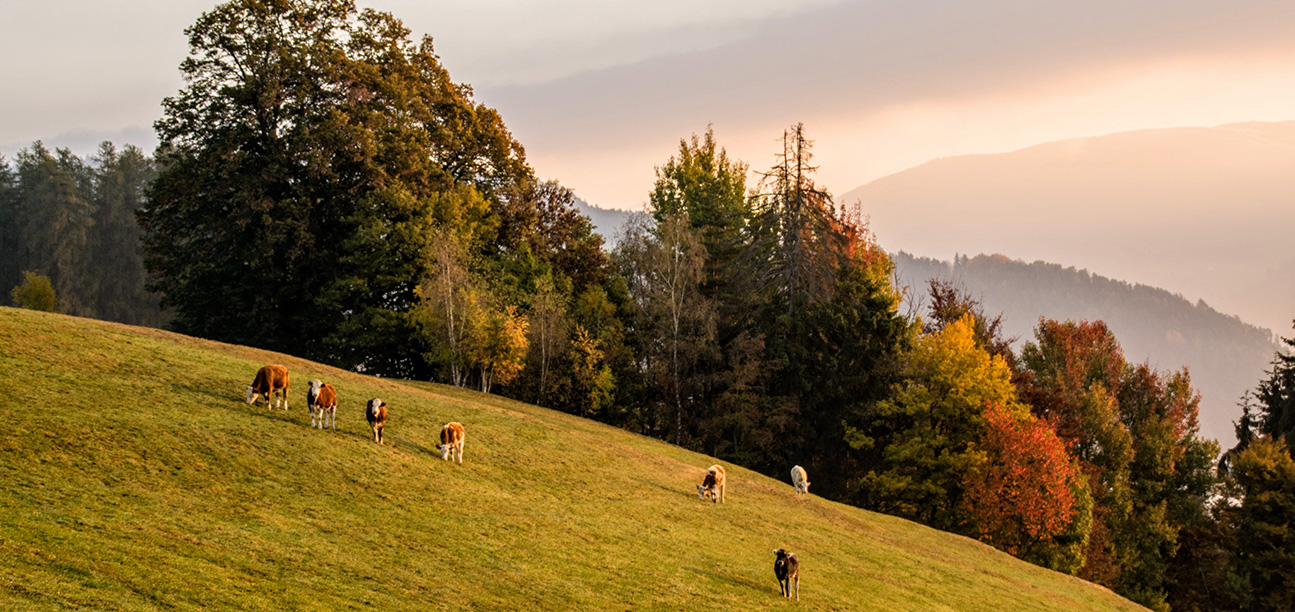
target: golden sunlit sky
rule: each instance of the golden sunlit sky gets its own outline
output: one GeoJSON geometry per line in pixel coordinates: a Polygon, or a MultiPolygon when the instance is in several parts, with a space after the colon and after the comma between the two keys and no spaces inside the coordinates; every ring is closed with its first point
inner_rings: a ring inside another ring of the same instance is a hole
{"type": "MultiPolygon", "coordinates": [[[[636,3],[595,0],[373,0],[359,3],[395,13],[418,35],[430,34],[454,79],[474,85],[478,99],[499,109],[541,177],[558,180],[595,205],[640,209],[653,182],[653,167],[667,160],[681,139],[713,123],[720,144],[758,170],[770,166],[781,129],[802,121],[815,144],[820,179],[834,194],[937,157],[1013,150],[1046,141],[1154,127],[1205,126],[1242,121],[1295,119],[1295,2],[1168,0],[1047,3],[1012,0],[949,1],[897,0],[787,2],[774,0],[669,1],[636,3]]],[[[213,3],[189,0],[0,0],[0,40],[6,41],[6,61],[0,64],[0,150],[9,156],[35,139],[86,154],[102,139],[153,147],[151,123],[160,113],[160,100],[182,86],[177,67],[188,49],[182,30],[213,3]]]]}

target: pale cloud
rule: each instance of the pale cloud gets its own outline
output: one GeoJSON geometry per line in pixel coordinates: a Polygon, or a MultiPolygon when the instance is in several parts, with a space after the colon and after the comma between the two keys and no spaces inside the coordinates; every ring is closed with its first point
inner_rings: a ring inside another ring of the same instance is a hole
{"type": "Polygon", "coordinates": [[[1295,4],[1271,2],[1221,3],[1197,0],[1128,3],[1111,0],[1066,4],[1000,0],[989,2],[853,2],[771,20],[745,38],[705,51],[647,61],[532,85],[478,89],[480,96],[500,109],[528,149],[539,172],[569,184],[593,203],[638,208],[652,185],[652,165],[664,162],[680,138],[714,123],[721,144],[759,169],[771,163],[775,139],[787,125],[803,120],[816,142],[821,179],[835,192],[846,191],[868,180],[939,156],[1011,150],[1042,141],[1143,128],[1291,118],[1295,95],[1295,4]]]}
{"type": "Polygon", "coordinates": [[[706,0],[663,0],[647,3],[600,0],[489,0],[475,1],[373,0],[367,4],[397,15],[414,31],[432,33],[441,56],[456,77],[483,87],[539,83],[592,70],[601,70],[663,56],[686,54],[716,48],[750,36],[766,23],[840,4],[845,0],[706,0]]]}
{"type": "MultiPolygon", "coordinates": [[[[653,166],[666,161],[681,139],[713,122],[721,144],[759,170],[770,164],[781,130],[801,120],[816,141],[821,180],[838,194],[885,174],[940,156],[1012,150],[1042,141],[1144,128],[1293,118],[1295,104],[1295,2],[1256,0],[1222,3],[1215,0],[1096,0],[1080,3],[1041,3],[1034,0],[820,0],[814,1],[748,0],[617,2],[602,0],[370,0],[359,4],[393,12],[419,36],[430,33],[454,79],[472,83],[480,100],[499,109],[542,177],[558,179],[600,206],[640,207],[653,181],[653,166]]],[[[208,0],[0,0],[0,36],[10,60],[0,64],[0,151],[8,153],[37,139],[76,150],[99,136],[147,134],[164,98],[182,85],[177,67],[188,49],[182,30],[214,4],[208,0]]]]}

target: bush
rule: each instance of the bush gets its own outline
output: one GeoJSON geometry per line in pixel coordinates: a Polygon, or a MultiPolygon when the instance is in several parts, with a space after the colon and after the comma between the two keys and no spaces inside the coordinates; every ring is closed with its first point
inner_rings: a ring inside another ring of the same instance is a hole
{"type": "Polygon", "coordinates": [[[56,312],[56,295],[49,278],[30,271],[23,271],[23,282],[12,289],[11,294],[14,306],[34,310],[50,312],[56,312]]]}

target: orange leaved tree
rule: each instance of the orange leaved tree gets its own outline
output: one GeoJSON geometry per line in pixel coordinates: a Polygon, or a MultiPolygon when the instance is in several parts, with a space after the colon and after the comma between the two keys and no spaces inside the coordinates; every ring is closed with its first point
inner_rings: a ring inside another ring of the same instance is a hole
{"type": "Polygon", "coordinates": [[[962,514],[972,522],[971,531],[983,541],[1009,553],[1064,571],[1073,571],[1062,555],[1043,554],[1045,549],[1056,549],[1054,540],[1074,533],[1078,538],[1086,536],[1086,529],[1075,529],[1078,523],[1086,523],[1091,510],[1079,467],[1048,423],[1021,409],[1013,410],[999,403],[988,402],[984,411],[985,429],[979,445],[987,460],[967,477],[962,514]]]}

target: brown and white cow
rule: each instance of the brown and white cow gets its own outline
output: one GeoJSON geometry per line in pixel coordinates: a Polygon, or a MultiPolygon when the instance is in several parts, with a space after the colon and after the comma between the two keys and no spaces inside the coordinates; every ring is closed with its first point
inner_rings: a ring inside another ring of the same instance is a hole
{"type": "Polygon", "coordinates": [[[707,470],[703,484],[697,487],[699,498],[703,500],[709,496],[714,503],[722,503],[724,500],[724,496],[726,484],[726,474],[724,468],[719,465],[712,465],[707,470]]]}
{"type": "Polygon", "coordinates": [[[311,427],[326,428],[331,424],[332,429],[335,430],[335,417],[337,402],[337,395],[333,386],[317,379],[310,382],[307,398],[307,405],[311,415],[311,427]]]}
{"type": "Polygon", "coordinates": [[[289,373],[286,367],[279,365],[267,365],[260,368],[251,386],[247,387],[246,394],[246,403],[253,404],[259,396],[265,396],[267,408],[271,408],[270,401],[272,394],[279,393],[278,401],[273,405],[277,408],[281,400],[284,410],[288,410],[288,399],[289,373]]]}
{"type": "Polygon", "coordinates": [[[791,469],[791,476],[792,482],[796,490],[797,495],[807,495],[810,484],[805,470],[801,466],[797,465],[791,469]]]}
{"type": "Polygon", "coordinates": [[[780,594],[788,599],[792,598],[792,588],[794,583],[796,601],[799,601],[799,561],[795,554],[781,549],[772,551],[776,557],[774,570],[780,586],[780,594]]]}
{"type": "Polygon", "coordinates": [[[465,438],[465,432],[463,426],[457,422],[450,422],[444,426],[441,432],[441,444],[437,445],[437,449],[441,452],[442,460],[450,460],[457,455],[457,462],[462,465],[463,450],[465,438]]]}
{"type": "Polygon", "coordinates": [[[368,401],[366,409],[366,417],[374,433],[374,439],[377,444],[383,444],[383,430],[388,416],[387,405],[383,401],[378,398],[374,398],[368,401]]]}

